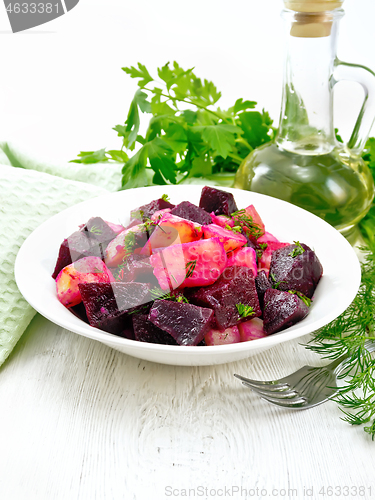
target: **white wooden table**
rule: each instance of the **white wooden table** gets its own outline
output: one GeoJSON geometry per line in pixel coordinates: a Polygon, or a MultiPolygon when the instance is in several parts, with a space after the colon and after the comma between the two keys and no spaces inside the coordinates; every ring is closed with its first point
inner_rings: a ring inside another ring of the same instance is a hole
{"type": "Polygon", "coordinates": [[[0,498],[6,500],[145,499],[160,500],[168,498],[251,498],[278,497],[290,499],[315,498],[375,498],[375,444],[364,431],[340,420],[341,413],[335,403],[330,402],[306,411],[293,411],[276,408],[261,400],[232,376],[236,372],[254,378],[274,378],[285,375],[306,363],[324,364],[318,357],[301,346],[309,337],[286,343],[240,362],[212,367],[177,367],[155,364],[127,356],[101,344],[62,329],[37,314],[9,359],[0,370],[0,418],[1,440],[0,467],[0,498]]]}

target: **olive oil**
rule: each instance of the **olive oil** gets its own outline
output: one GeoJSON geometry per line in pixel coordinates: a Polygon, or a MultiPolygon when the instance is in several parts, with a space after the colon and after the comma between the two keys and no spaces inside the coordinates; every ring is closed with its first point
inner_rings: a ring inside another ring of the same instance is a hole
{"type": "Polygon", "coordinates": [[[297,154],[283,150],[275,143],[264,145],[253,152],[245,159],[239,168],[235,180],[234,187],[249,190],[268,195],[290,202],[315,214],[340,230],[347,231],[359,221],[365,215],[369,208],[374,194],[374,187],[371,173],[361,158],[355,159],[342,151],[335,149],[327,154],[313,156],[297,154]]]}
{"type": "Polygon", "coordinates": [[[286,8],[281,13],[286,22],[287,48],[284,67],[284,76],[280,123],[275,140],[253,151],[241,164],[236,174],[234,186],[285,200],[317,215],[342,232],[351,242],[357,224],[370,208],[374,195],[374,185],[371,173],[361,156],[375,117],[375,74],[366,67],[340,61],[336,55],[338,24],[344,13],[340,8],[343,0],[284,0],[286,8]],[[333,88],[339,80],[355,80],[364,87],[366,96],[348,144],[343,144],[336,139],[333,117],[333,88]]]}

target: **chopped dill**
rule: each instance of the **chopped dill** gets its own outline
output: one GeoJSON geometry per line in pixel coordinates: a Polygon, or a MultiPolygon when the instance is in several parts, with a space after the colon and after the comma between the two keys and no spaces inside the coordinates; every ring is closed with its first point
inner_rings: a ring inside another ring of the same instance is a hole
{"type": "Polygon", "coordinates": [[[319,354],[324,358],[336,360],[341,355],[346,354],[350,357],[344,371],[340,376],[346,383],[332,399],[337,402],[344,415],[343,420],[353,425],[361,425],[369,422],[369,426],[363,427],[366,432],[375,440],[375,360],[364,346],[366,340],[375,340],[374,332],[375,324],[375,249],[361,248],[365,253],[364,261],[361,265],[362,269],[362,282],[357,295],[346,311],[330,323],[313,333],[313,338],[305,347],[319,354]]]}
{"type": "Polygon", "coordinates": [[[287,255],[290,256],[294,258],[298,256],[299,255],[303,254],[305,251],[305,250],[302,246],[299,241],[294,241],[294,244],[297,246],[293,249],[294,250],[287,255]]]}

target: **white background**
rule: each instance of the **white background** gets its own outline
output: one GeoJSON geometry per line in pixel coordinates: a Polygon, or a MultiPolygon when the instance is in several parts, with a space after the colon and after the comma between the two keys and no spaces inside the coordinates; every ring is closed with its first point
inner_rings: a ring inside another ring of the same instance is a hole
{"type": "MultiPolygon", "coordinates": [[[[275,121],[278,121],[281,93],[283,54],[283,23],[279,15],[284,3],[280,0],[191,0],[187,1],[165,0],[80,0],[78,6],[61,18],[27,32],[12,34],[5,10],[0,7],[0,39],[1,67],[0,90],[0,139],[15,139],[34,155],[59,160],[71,160],[81,150],[86,150],[121,146],[116,134],[111,128],[125,120],[130,102],[136,89],[136,83],[120,69],[142,61],[154,75],[157,67],[174,60],[186,68],[194,66],[198,76],[212,80],[223,93],[221,107],[229,106],[239,97],[258,101],[259,107],[267,109],[275,121]]],[[[344,5],[347,14],[341,22],[338,54],[341,59],[367,65],[375,70],[374,0],[347,0],[344,5]]],[[[347,136],[352,128],[363,94],[359,85],[340,83],[336,92],[335,124],[347,136]]]]}
{"type": "MultiPolygon", "coordinates": [[[[371,487],[374,498],[374,444],[361,427],[351,427],[339,419],[342,415],[333,401],[304,412],[285,412],[262,401],[250,391],[233,382],[233,372],[260,380],[281,377],[305,364],[326,364],[299,344],[309,339],[299,339],[238,363],[214,367],[171,367],[140,361],[62,329],[37,315],[0,372],[0,427],[3,431],[0,458],[0,498],[6,500],[137,500],[166,498],[164,487],[221,487],[235,485],[247,488],[277,488],[280,498],[304,498],[303,490],[313,487],[316,500],[321,487],[371,487]],[[289,488],[298,489],[299,496],[284,493],[289,488]]],[[[124,121],[137,85],[120,68],[142,62],[155,75],[155,68],[175,59],[186,68],[194,66],[198,76],[213,80],[223,94],[222,107],[230,106],[239,97],[256,100],[278,121],[280,103],[283,53],[283,28],[280,16],[282,0],[100,0],[80,0],[79,5],[64,17],[28,32],[12,35],[5,10],[0,7],[0,139],[16,140],[36,156],[68,161],[80,151],[120,145],[111,127],[124,121]]],[[[338,57],[375,68],[375,0],[345,0],[346,17],[342,20],[338,57]]],[[[354,85],[341,84],[337,97],[336,118],[340,130],[350,131],[363,93],[354,85]]],[[[334,498],[346,498],[334,489],[334,498]]]]}

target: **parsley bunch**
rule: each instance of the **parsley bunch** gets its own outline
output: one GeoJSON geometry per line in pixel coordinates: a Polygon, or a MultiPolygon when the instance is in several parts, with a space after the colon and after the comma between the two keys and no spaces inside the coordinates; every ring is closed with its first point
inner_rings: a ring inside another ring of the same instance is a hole
{"type": "Polygon", "coordinates": [[[190,177],[202,177],[224,183],[226,178],[229,186],[233,181],[233,176],[241,162],[253,149],[273,139],[275,131],[272,127],[272,121],[266,111],[255,111],[256,102],[242,99],[237,99],[233,106],[226,110],[217,107],[221,94],[212,82],[198,78],[193,72],[194,68],[185,70],[175,62],[157,69],[158,81],[152,76],[144,65],[138,62],[138,67],[128,67],[122,68],[130,77],[137,80],[138,88],[131,103],[125,123],[113,127],[123,142],[120,150],[102,150],[81,152],[74,162],[89,163],[112,161],[124,162],[122,182],[123,189],[152,185],[175,184],[182,182],[190,177]],[[151,115],[145,135],[140,135],[141,114],[151,115]]]}

